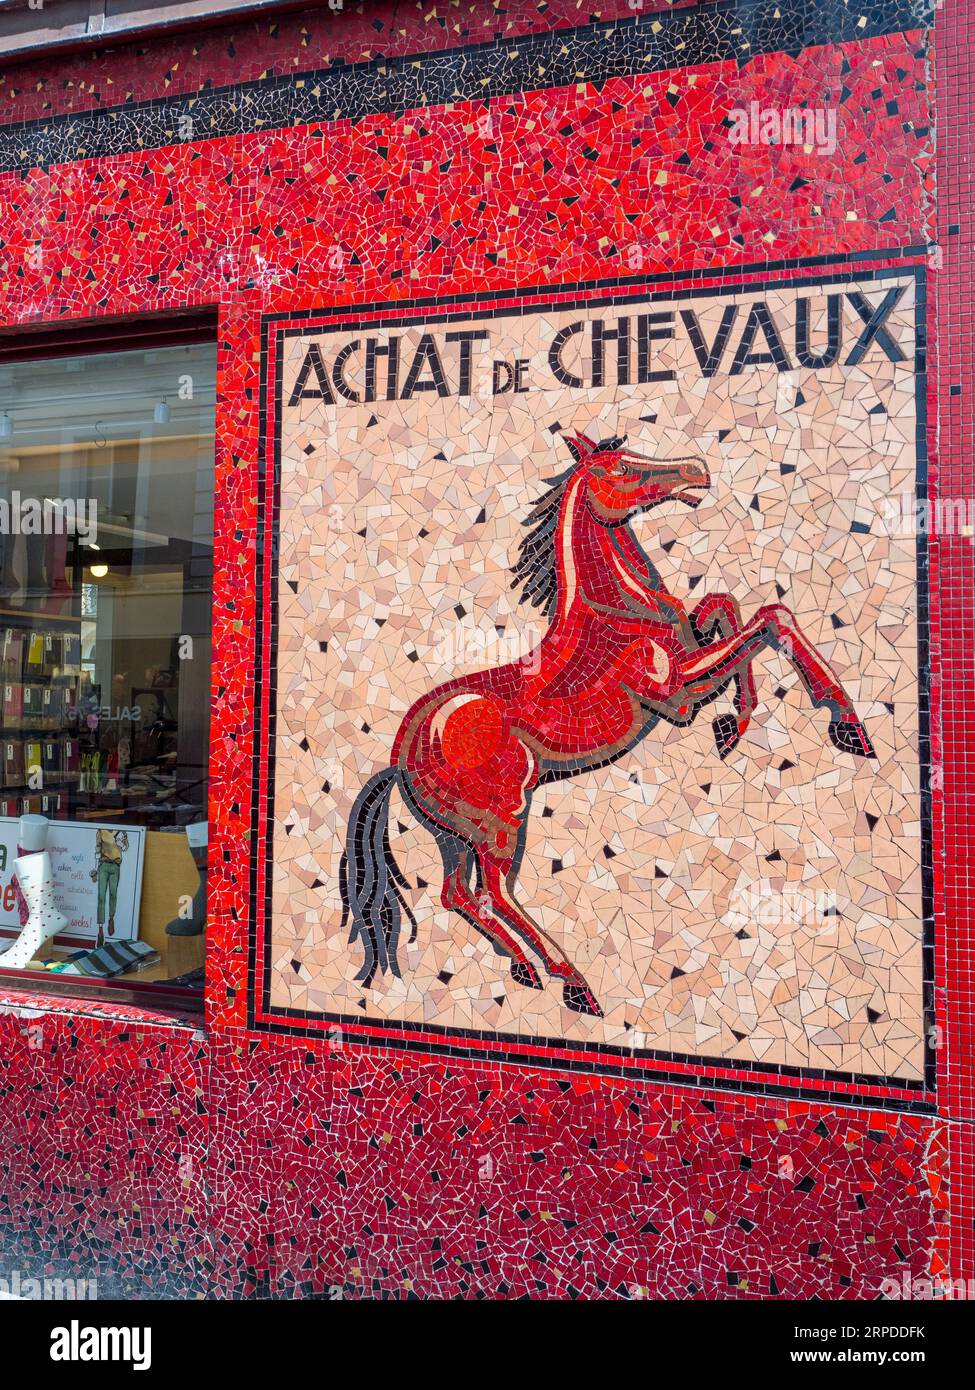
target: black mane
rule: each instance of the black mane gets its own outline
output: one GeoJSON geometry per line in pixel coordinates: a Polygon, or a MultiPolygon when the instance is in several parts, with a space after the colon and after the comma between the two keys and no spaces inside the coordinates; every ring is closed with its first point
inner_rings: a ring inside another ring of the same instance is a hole
{"type": "MultiPolygon", "coordinates": [[[[522,524],[531,528],[519,543],[518,558],[511,571],[515,576],[510,587],[522,587],[522,597],[549,618],[553,617],[557,601],[557,571],[555,549],[555,538],[560,508],[566,486],[576,472],[580,459],[571,442],[566,441],[577,459],[564,473],[547,481],[547,490],[536,502],[532,510],[522,524]]],[[[597,454],[619,450],[625,444],[625,436],[598,441],[591,453],[597,454]]]]}

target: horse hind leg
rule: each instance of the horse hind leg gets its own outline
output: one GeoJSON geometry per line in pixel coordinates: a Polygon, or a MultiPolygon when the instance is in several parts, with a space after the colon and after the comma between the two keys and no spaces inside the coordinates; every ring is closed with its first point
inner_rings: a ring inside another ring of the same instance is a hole
{"type": "Polygon", "coordinates": [[[565,956],[553,940],[536,924],[512,897],[521,853],[513,859],[499,857],[483,844],[475,847],[483,890],[490,900],[494,913],[513,928],[542,960],[549,975],[563,982],[563,1004],[572,1011],[602,1018],[603,1012],[593,992],[580,972],[565,956]]]}
{"type": "Polygon", "coordinates": [[[495,914],[489,895],[479,890],[475,896],[471,886],[472,877],[479,876],[477,863],[470,845],[459,836],[452,834],[435,825],[433,830],[444,866],[444,876],[441,900],[443,907],[459,915],[492,943],[497,954],[511,959],[510,974],[514,982],[525,987],[539,989],[543,987],[539,972],[507,925],[495,914]]]}
{"type": "Polygon", "coordinates": [[[460,780],[448,802],[442,785],[426,793],[422,776],[411,770],[403,779],[404,796],[437,835],[444,861],[445,875],[442,902],[494,942],[497,949],[511,957],[514,981],[534,988],[542,986],[537,971],[525,952],[524,946],[543,962],[549,974],[563,980],[565,1004],[579,1012],[602,1013],[585,981],[554,942],[543,933],[511,898],[507,887],[513,882],[523,852],[525,819],[536,772],[534,754],[516,739],[493,739],[491,722],[468,711],[454,736],[448,720],[441,740],[444,748],[467,774],[475,767],[483,773],[482,804],[476,807],[462,793],[460,780]],[[478,875],[476,898],[470,880],[473,871],[478,875]]]}

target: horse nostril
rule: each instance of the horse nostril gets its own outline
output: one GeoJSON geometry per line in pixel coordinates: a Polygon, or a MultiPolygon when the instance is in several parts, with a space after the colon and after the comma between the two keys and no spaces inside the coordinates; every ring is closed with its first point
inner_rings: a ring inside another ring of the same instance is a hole
{"type": "Polygon", "coordinates": [[[683,480],[699,486],[708,486],[710,482],[710,475],[706,465],[694,460],[690,460],[680,465],[680,475],[683,480]]]}

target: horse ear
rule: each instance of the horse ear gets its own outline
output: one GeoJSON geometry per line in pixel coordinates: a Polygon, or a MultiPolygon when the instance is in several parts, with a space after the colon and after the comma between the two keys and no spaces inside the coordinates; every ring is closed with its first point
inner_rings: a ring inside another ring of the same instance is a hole
{"type": "Polygon", "coordinates": [[[574,436],[564,436],[564,440],[576,463],[580,463],[593,452],[595,447],[594,442],[584,435],[578,434],[574,436]]]}

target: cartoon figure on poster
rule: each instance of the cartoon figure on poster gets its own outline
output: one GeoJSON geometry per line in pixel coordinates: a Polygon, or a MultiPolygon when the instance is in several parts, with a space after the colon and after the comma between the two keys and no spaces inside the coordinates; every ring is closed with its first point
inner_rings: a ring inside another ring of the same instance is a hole
{"type": "Polygon", "coordinates": [[[30,852],[46,851],[44,861],[58,915],[58,946],[101,946],[110,940],[121,942],[137,940],[146,831],[141,827],[81,823],[26,816],[18,820],[0,817],[0,951],[3,937],[17,935],[26,924],[21,896],[25,873],[38,874],[37,865],[26,865],[24,834],[30,831],[30,852]],[[38,827],[31,827],[32,819],[40,823],[38,827]]]}
{"type": "Polygon", "coordinates": [[[115,933],[115,919],[123,857],[129,849],[128,835],[125,830],[98,829],[95,833],[95,849],[96,865],[91,871],[91,880],[97,884],[97,943],[99,947],[104,943],[107,906],[107,936],[112,937],[115,933]]]}

